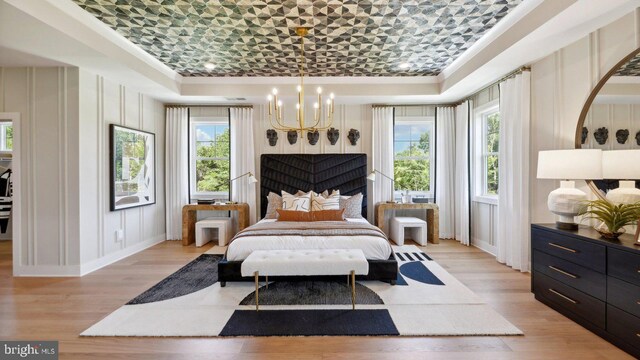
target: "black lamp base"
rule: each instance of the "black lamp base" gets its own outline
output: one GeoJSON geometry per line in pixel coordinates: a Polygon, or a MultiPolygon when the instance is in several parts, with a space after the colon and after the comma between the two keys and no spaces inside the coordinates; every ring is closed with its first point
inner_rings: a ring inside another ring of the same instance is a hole
{"type": "Polygon", "coordinates": [[[557,229],[566,230],[578,230],[578,224],[574,223],[568,223],[557,221],[556,223],[556,227],[557,229]]]}

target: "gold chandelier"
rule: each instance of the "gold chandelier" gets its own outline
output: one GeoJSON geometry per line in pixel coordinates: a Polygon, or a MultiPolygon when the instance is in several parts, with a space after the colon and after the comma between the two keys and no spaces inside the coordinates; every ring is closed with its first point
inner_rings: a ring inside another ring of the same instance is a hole
{"type": "Polygon", "coordinates": [[[300,74],[300,85],[297,86],[298,100],[296,104],[296,127],[286,126],[283,117],[283,112],[284,104],[278,98],[278,92],[277,88],[272,89],[272,94],[268,95],[268,117],[272,127],[277,130],[284,131],[297,131],[302,136],[303,132],[315,132],[319,130],[327,130],[332,126],[334,110],[334,93],[330,94],[325,106],[323,106],[322,99],[322,87],[317,87],[317,100],[314,104],[313,126],[305,126],[304,73],[304,65],[305,61],[304,52],[304,38],[308,33],[308,28],[302,27],[298,27],[295,32],[300,38],[301,47],[300,74]],[[320,127],[320,119],[325,118],[324,125],[320,127]]]}

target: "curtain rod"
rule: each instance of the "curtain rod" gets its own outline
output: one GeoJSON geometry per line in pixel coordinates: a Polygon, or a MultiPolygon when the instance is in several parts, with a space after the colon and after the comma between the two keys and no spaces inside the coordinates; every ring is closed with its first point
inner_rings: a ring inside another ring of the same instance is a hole
{"type": "Polygon", "coordinates": [[[502,82],[522,73],[526,71],[531,71],[531,66],[523,66],[515,70],[514,70],[501,78],[493,82],[479,90],[455,103],[455,105],[461,104],[465,101],[470,100],[481,92],[486,90],[502,82]]]}
{"type": "Polygon", "coordinates": [[[445,107],[456,106],[461,104],[465,101],[469,100],[483,91],[496,85],[525,71],[529,71],[532,69],[528,66],[523,66],[511,72],[486,86],[470,95],[467,96],[455,102],[439,104],[377,104],[373,104],[372,107],[399,107],[422,106],[426,106],[445,107]]]}
{"type": "Polygon", "coordinates": [[[206,107],[219,108],[217,107],[224,108],[253,108],[253,105],[217,105],[205,104],[201,105],[195,104],[197,105],[183,104],[165,104],[165,108],[184,107],[206,107]]]}
{"type": "Polygon", "coordinates": [[[416,107],[429,106],[440,107],[453,106],[456,104],[454,103],[443,103],[441,104],[372,104],[373,109],[374,108],[381,107],[416,107]]]}

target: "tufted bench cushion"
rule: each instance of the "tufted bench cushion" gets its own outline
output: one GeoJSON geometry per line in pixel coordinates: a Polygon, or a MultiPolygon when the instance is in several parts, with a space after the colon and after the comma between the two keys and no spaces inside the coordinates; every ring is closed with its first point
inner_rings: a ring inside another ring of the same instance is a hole
{"type": "Polygon", "coordinates": [[[255,272],[268,276],[302,276],[325,275],[347,275],[354,271],[356,275],[367,275],[369,271],[369,265],[361,249],[313,249],[311,250],[255,250],[242,262],[241,269],[242,276],[253,276],[255,272]]]}

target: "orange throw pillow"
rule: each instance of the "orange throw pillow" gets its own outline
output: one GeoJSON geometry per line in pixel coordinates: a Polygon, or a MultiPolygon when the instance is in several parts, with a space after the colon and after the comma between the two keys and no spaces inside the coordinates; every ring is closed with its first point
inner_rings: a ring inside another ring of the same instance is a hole
{"type": "Polygon", "coordinates": [[[311,211],[312,216],[313,220],[311,221],[344,221],[344,213],[345,209],[340,209],[338,210],[329,210],[311,211]]]}
{"type": "Polygon", "coordinates": [[[332,210],[310,211],[311,212],[277,209],[278,217],[277,221],[294,222],[301,222],[324,221],[344,221],[344,213],[345,209],[336,210],[332,210]]]}
{"type": "Polygon", "coordinates": [[[277,209],[278,217],[277,221],[287,221],[304,222],[308,222],[313,221],[311,212],[305,211],[285,210],[281,209],[277,209]]]}

